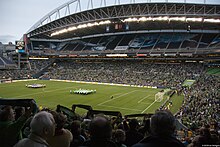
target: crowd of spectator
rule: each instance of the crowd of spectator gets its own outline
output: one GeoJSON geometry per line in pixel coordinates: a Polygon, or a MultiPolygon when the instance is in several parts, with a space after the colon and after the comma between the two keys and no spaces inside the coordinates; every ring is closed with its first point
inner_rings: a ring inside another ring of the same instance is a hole
{"type": "Polygon", "coordinates": [[[151,121],[145,121],[141,126],[135,118],[129,120],[125,118],[116,125],[112,123],[112,118],[101,115],[93,118],[82,118],[69,122],[64,114],[54,111],[40,112],[30,117],[32,108],[26,109],[7,106],[0,107],[0,143],[3,147],[7,147],[15,145],[15,147],[30,146],[35,143],[36,146],[69,147],[85,146],[92,147],[121,147],[132,146],[136,147],[153,146],[159,146],[167,144],[171,146],[184,146],[195,147],[205,145],[218,145],[220,142],[219,138],[220,130],[219,100],[220,96],[220,77],[206,74],[206,69],[202,64],[194,63],[175,63],[171,64],[159,63],[147,63],[140,61],[122,61],[82,62],[78,61],[76,62],[68,61],[57,61],[53,63],[50,61],[41,62],[37,61],[31,61],[31,68],[19,70],[0,70],[1,78],[9,78],[13,79],[30,78],[33,74],[42,70],[47,65],[51,65],[42,77],[43,78],[95,82],[124,84],[146,86],[153,86],[174,88],[179,92],[184,94],[184,100],[179,112],[176,114],[176,118],[180,120],[188,129],[175,130],[174,123],[174,117],[168,111],[158,111],[151,117],[151,121]],[[182,86],[185,79],[194,79],[195,81],[191,87],[186,86],[182,86]],[[83,125],[85,119],[91,125],[83,125]],[[18,116],[14,115],[14,110],[18,116]],[[179,140],[174,137],[175,135],[179,140]]]}
{"type": "Polygon", "coordinates": [[[220,77],[218,76],[210,75],[206,74],[202,74],[198,80],[189,88],[190,87],[184,87],[183,91],[185,98],[182,106],[178,114],[176,115],[181,118],[182,118],[183,123],[187,126],[192,128],[192,129],[206,125],[215,124],[219,123],[220,121],[219,108],[220,108],[219,103],[220,93],[219,88],[220,90],[220,77]]]}
{"type": "Polygon", "coordinates": [[[62,62],[58,62],[53,66],[50,67],[48,72],[44,76],[45,78],[56,79],[83,81],[94,82],[111,83],[126,84],[130,85],[153,86],[176,87],[181,85],[187,79],[194,79],[200,75],[203,70],[203,66],[200,64],[195,64],[190,63],[186,64],[175,64],[149,63],[134,61],[114,61],[92,62],[82,62],[64,61],[62,62]]]}
{"type": "MultiPolygon", "coordinates": [[[[90,147],[109,147],[126,146],[131,146],[137,143],[144,138],[144,134],[139,133],[138,130],[139,126],[137,120],[131,119],[127,124],[127,121],[119,123],[117,127],[113,129],[113,127],[109,117],[103,115],[99,115],[95,117],[90,119],[89,126],[88,128],[83,127],[81,128],[82,121],[78,120],[73,120],[67,125],[67,120],[65,115],[61,113],[55,111],[45,110],[41,111],[36,114],[31,118],[30,116],[32,111],[31,107],[21,114],[16,121],[13,110],[11,106],[2,106],[0,113],[0,129],[1,127],[0,142],[2,147],[21,147],[40,146],[45,147],[49,146],[54,147],[85,146],[90,147]],[[26,126],[30,131],[24,135],[28,137],[21,138],[21,134],[23,134],[24,126],[26,126]],[[30,119],[29,125],[25,125],[27,119],[30,119]],[[66,128],[63,127],[66,126],[66,128]]],[[[171,134],[175,133],[173,128],[171,134]]],[[[172,116],[173,120],[175,118],[172,116]]],[[[169,117],[166,119],[170,119],[169,117]]]]}
{"type": "Polygon", "coordinates": [[[92,117],[83,116],[70,120],[69,116],[59,111],[55,111],[48,109],[39,110],[36,114],[32,113],[33,107],[23,109],[22,113],[14,113],[14,110],[19,107],[6,106],[1,106],[0,113],[0,126],[1,130],[0,135],[0,139],[1,147],[28,147],[32,146],[37,147],[158,147],[162,146],[177,147],[199,147],[203,145],[218,145],[220,142],[219,135],[210,128],[206,126],[202,127],[198,130],[198,134],[188,133],[187,136],[183,130],[176,131],[176,119],[172,114],[172,113],[166,110],[158,110],[151,117],[141,121],[135,118],[129,118],[125,117],[119,120],[114,117],[102,114],[98,114],[92,117]],[[178,137],[182,134],[182,138],[178,137]]]}
{"type": "Polygon", "coordinates": [[[50,60],[42,60],[44,61],[40,60],[41,61],[37,60],[30,60],[29,63],[31,64],[26,63],[21,65],[21,69],[7,69],[3,70],[5,69],[0,70],[0,80],[3,79],[28,79],[32,78],[33,75],[39,72],[46,67],[46,66],[51,64],[53,62],[50,60]]]}

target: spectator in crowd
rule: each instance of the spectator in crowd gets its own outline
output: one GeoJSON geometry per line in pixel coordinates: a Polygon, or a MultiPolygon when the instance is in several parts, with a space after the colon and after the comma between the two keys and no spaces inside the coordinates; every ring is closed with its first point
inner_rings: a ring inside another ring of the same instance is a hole
{"type": "Polygon", "coordinates": [[[199,129],[199,135],[195,136],[193,140],[192,139],[192,143],[188,146],[198,147],[197,146],[214,145],[218,145],[215,143],[219,143],[215,141],[218,141],[213,139],[208,128],[202,127],[199,129]]]}
{"type": "Polygon", "coordinates": [[[144,126],[143,127],[142,125],[138,131],[140,133],[144,136],[149,136],[151,132],[150,129],[150,119],[146,119],[144,122],[144,126]]]}
{"type": "Polygon", "coordinates": [[[71,146],[69,147],[77,147],[83,145],[84,141],[85,143],[85,138],[82,134],[81,136],[81,122],[77,120],[74,120],[71,125],[70,129],[73,136],[73,141],[72,139],[71,146]]]}
{"type": "Polygon", "coordinates": [[[113,135],[115,137],[113,137],[115,142],[118,147],[128,147],[124,144],[123,144],[125,140],[126,136],[124,131],[122,129],[119,129],[115,130],[115,131],[113,135]]]}
{"type": "Polygon", "coordinates": [[[130,120],[129,121],[129,129],[126,133],[126,136],[125,145],[130,146],[135,145],[133,144],[137,143],[145,137],[140,133],[137,131],[139,129],[139,125],[137,119],[132,119],[130,120]]]}
{"type": "Polygon", "coordinates": [[[73,138],[72,134],[68,129],[64,129],[64,125],[66,124],[67,118],[64,114],[56,112],[57,111],[53,111],[51,112],[54,118],[56,124],[55,135],[53,136],[48,137],[47,141],[48,143],[51,147],[69,147],[71,142],[72,142],[73,138]]]}
{"type": "Polygon", "coordinates": [[[148,137],[143,139],[141,142],[134,145],[132,146],[135,147],[160,147],[164,146],[169,147],[184,147],[184,145],[178,140],[172,135],[174,135],[175,127],[175,119],[173,115],[170,112],[166,111],[157,111],[151,118],[150,126],[152,134],[152,135],[148,137]]]}
{"type": "Polygon", "coordinates": [[[84,144],[84,146],[89,147],[117,147],[115,143],[111,140],[112,134],[112,129],[110,121],[105,117],[103,116],[96,116],[91,122],[89,130],[90,132],[90,140],[87,140],[84,144]]]}
{"type": "Polygon", "coordinates": [[[7,106],[3,107],[3,108],[0,112],[0,146],[3,147],[11,147],[17,143],[21,138],[22,140],[22,133],[21,131],[23,127],[24,126],[26,121],[30,116],[33,110],[33,103],[34,103],[33,101],[30,108],[26,110],[26,112],[22,115],[15,121],[15,113],[12,107],[13,106],[7,106]]]}
{"type": "Polygon", "coordinates": [[[25,108],[23,107],[17,106],[14,108],[15,114],[15,120],[16,120],[25,113],[25,108]]]}
{"type": "Polygon", "coordinates": [[[46,140],[50,137],[53,136],[54,136],[55,131],[55,127],[56,125],[52,114],[45,111],[40,111],[42,112],[37,113],[33,118],[30,124],[31,130],[31,131],[30,135],[26,138],[19,141],[14,147],[49,147],[49,145],[46,140]]]}

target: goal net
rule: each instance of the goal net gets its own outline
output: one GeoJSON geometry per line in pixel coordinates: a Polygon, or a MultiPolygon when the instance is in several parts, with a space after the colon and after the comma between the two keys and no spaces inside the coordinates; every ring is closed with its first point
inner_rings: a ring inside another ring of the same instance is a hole
{"type": "Polygon", "coordinates": [[[157,92],[159,93],[155,94],[155,101],[157,102],[161,102],[163,100],[164,92],[157,92]]]}

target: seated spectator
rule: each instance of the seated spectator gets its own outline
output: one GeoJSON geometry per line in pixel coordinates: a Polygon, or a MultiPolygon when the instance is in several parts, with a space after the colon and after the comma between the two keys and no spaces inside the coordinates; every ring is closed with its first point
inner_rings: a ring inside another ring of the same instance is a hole
{"type": "Polygon", "coordinates": [[[129,129],[126,133],[126,136],[125,145],[130,146],[135,145],[133,144],[137,143],[145,137],[140,133],[137,131],[139,129],[139,125],[137,120],[135,119],[131,119],[129,122],[129,129]]]}
{"type": "Polygon", "coordinates": [[[31,130],[31,132],[28,138],[23,139],[18,142],[14,147],[49,147],[49,145],[46,140],[47,139],[52,136],[54,135],[55,131],[55,122],[53,117],[52,114],[45,111],[40,111],[42,112],[37,113],[33,118],[30,124],[31,130]]]}
{"type": "Polygon", "coordinates": [[[5,106],[0,112],[0,146],[3,147],[11,147],[17,143],[21,138],[22,140],[22,134],[21,130],[23,127],[26,121],[29,117],[30,116],[33,109],[32,105],[23,115],[21,115],[15,122],[15,115],[14,111],[11,106],[5,106]]]}
{"type": "Polygon", "coordinates": [[[106,117],[102,116],[97,116],[91,121],[90,128],[90,133],[91,137],[90,140],[89,140],[84,143],[84,146],[89,147],[117,147],[116,145],[112,140],[111,142],[112,130],[111,124],[110,122],[106,117]]]}
{"type": "Polygon", "coordinates": [[[47,141],[51,147],[69,147],[71,142],[73,138],[72,134],[69,130],[65,129],[64,128],[65,123],[66,125],[67,118],[64,114],[60,113],[55,112],[57,111],[53,111],[51,112],[54,118],[56,124],[55,135],[48,138],[47,141]]]}
{"type": "Polygon", "coordinates": [[[71,147],[77,147],[81,145],[85,142],[85,138],[82,134],[81,136],[81,122],[77,120],[76,120],[72,122],[71,127],[71,132],[73,136],[73,141],[71,143],[71,147]]]}
{"type": "Polygon", "coordinates": [[[173,115],[170,112],[166,111],[158,111],[151,117],[150,128],[151,126],[151,131],[152,135],[148,137],[143,139],[141,142],[134,145],[132,146],[134,147],[184,147],[184,145],[178,140],[174,137],[173,137],[175,129],[175,119],[173,115]]]}

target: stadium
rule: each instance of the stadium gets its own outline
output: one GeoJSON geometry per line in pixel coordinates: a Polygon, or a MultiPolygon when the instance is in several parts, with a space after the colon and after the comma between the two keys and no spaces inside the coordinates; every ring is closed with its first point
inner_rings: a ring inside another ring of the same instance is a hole
{"type": "MultiPolygon", "coordinates": [[[[208,145],[220,145],[220,123],[219,109],[220,87],[220,4],[208,4],[204,2],[194,3],[178,2],[159,2],[139,0],[117,0],[113,1],[101,0],[96,1],[86,0],[86,5],[79,0],[71,0],[50,12],[31,27],[23,36],[22,40],[15,42],[15,52],[7,53],[7,56],[0,55],[0,98],[1,112],[4,112],[5,105],[30,107],[30,100],[35,100],[36,109],[55,110],[67,116],[66,124],[70,124],[74,120],[80,120],[82,125],[85,120],[92,121],[93,117],[103,113],[114,123],[114,127],[127,121],[128,125],[131,120],[138,121],[139,131],[156,111],[164,110],[172,112],[177,122],[175,136],[180,141],[186,146],[198,142],[197,146],[208,145]]],[[[134,138],[129,138],[126,131],[130,132],[124,128],[127,139],[122,143],[128,146],[132,146],[141,140],[131,143],[134,138]]],[[[146,129],[142,136],[146,136],[150,134],[146,129]]]]}

